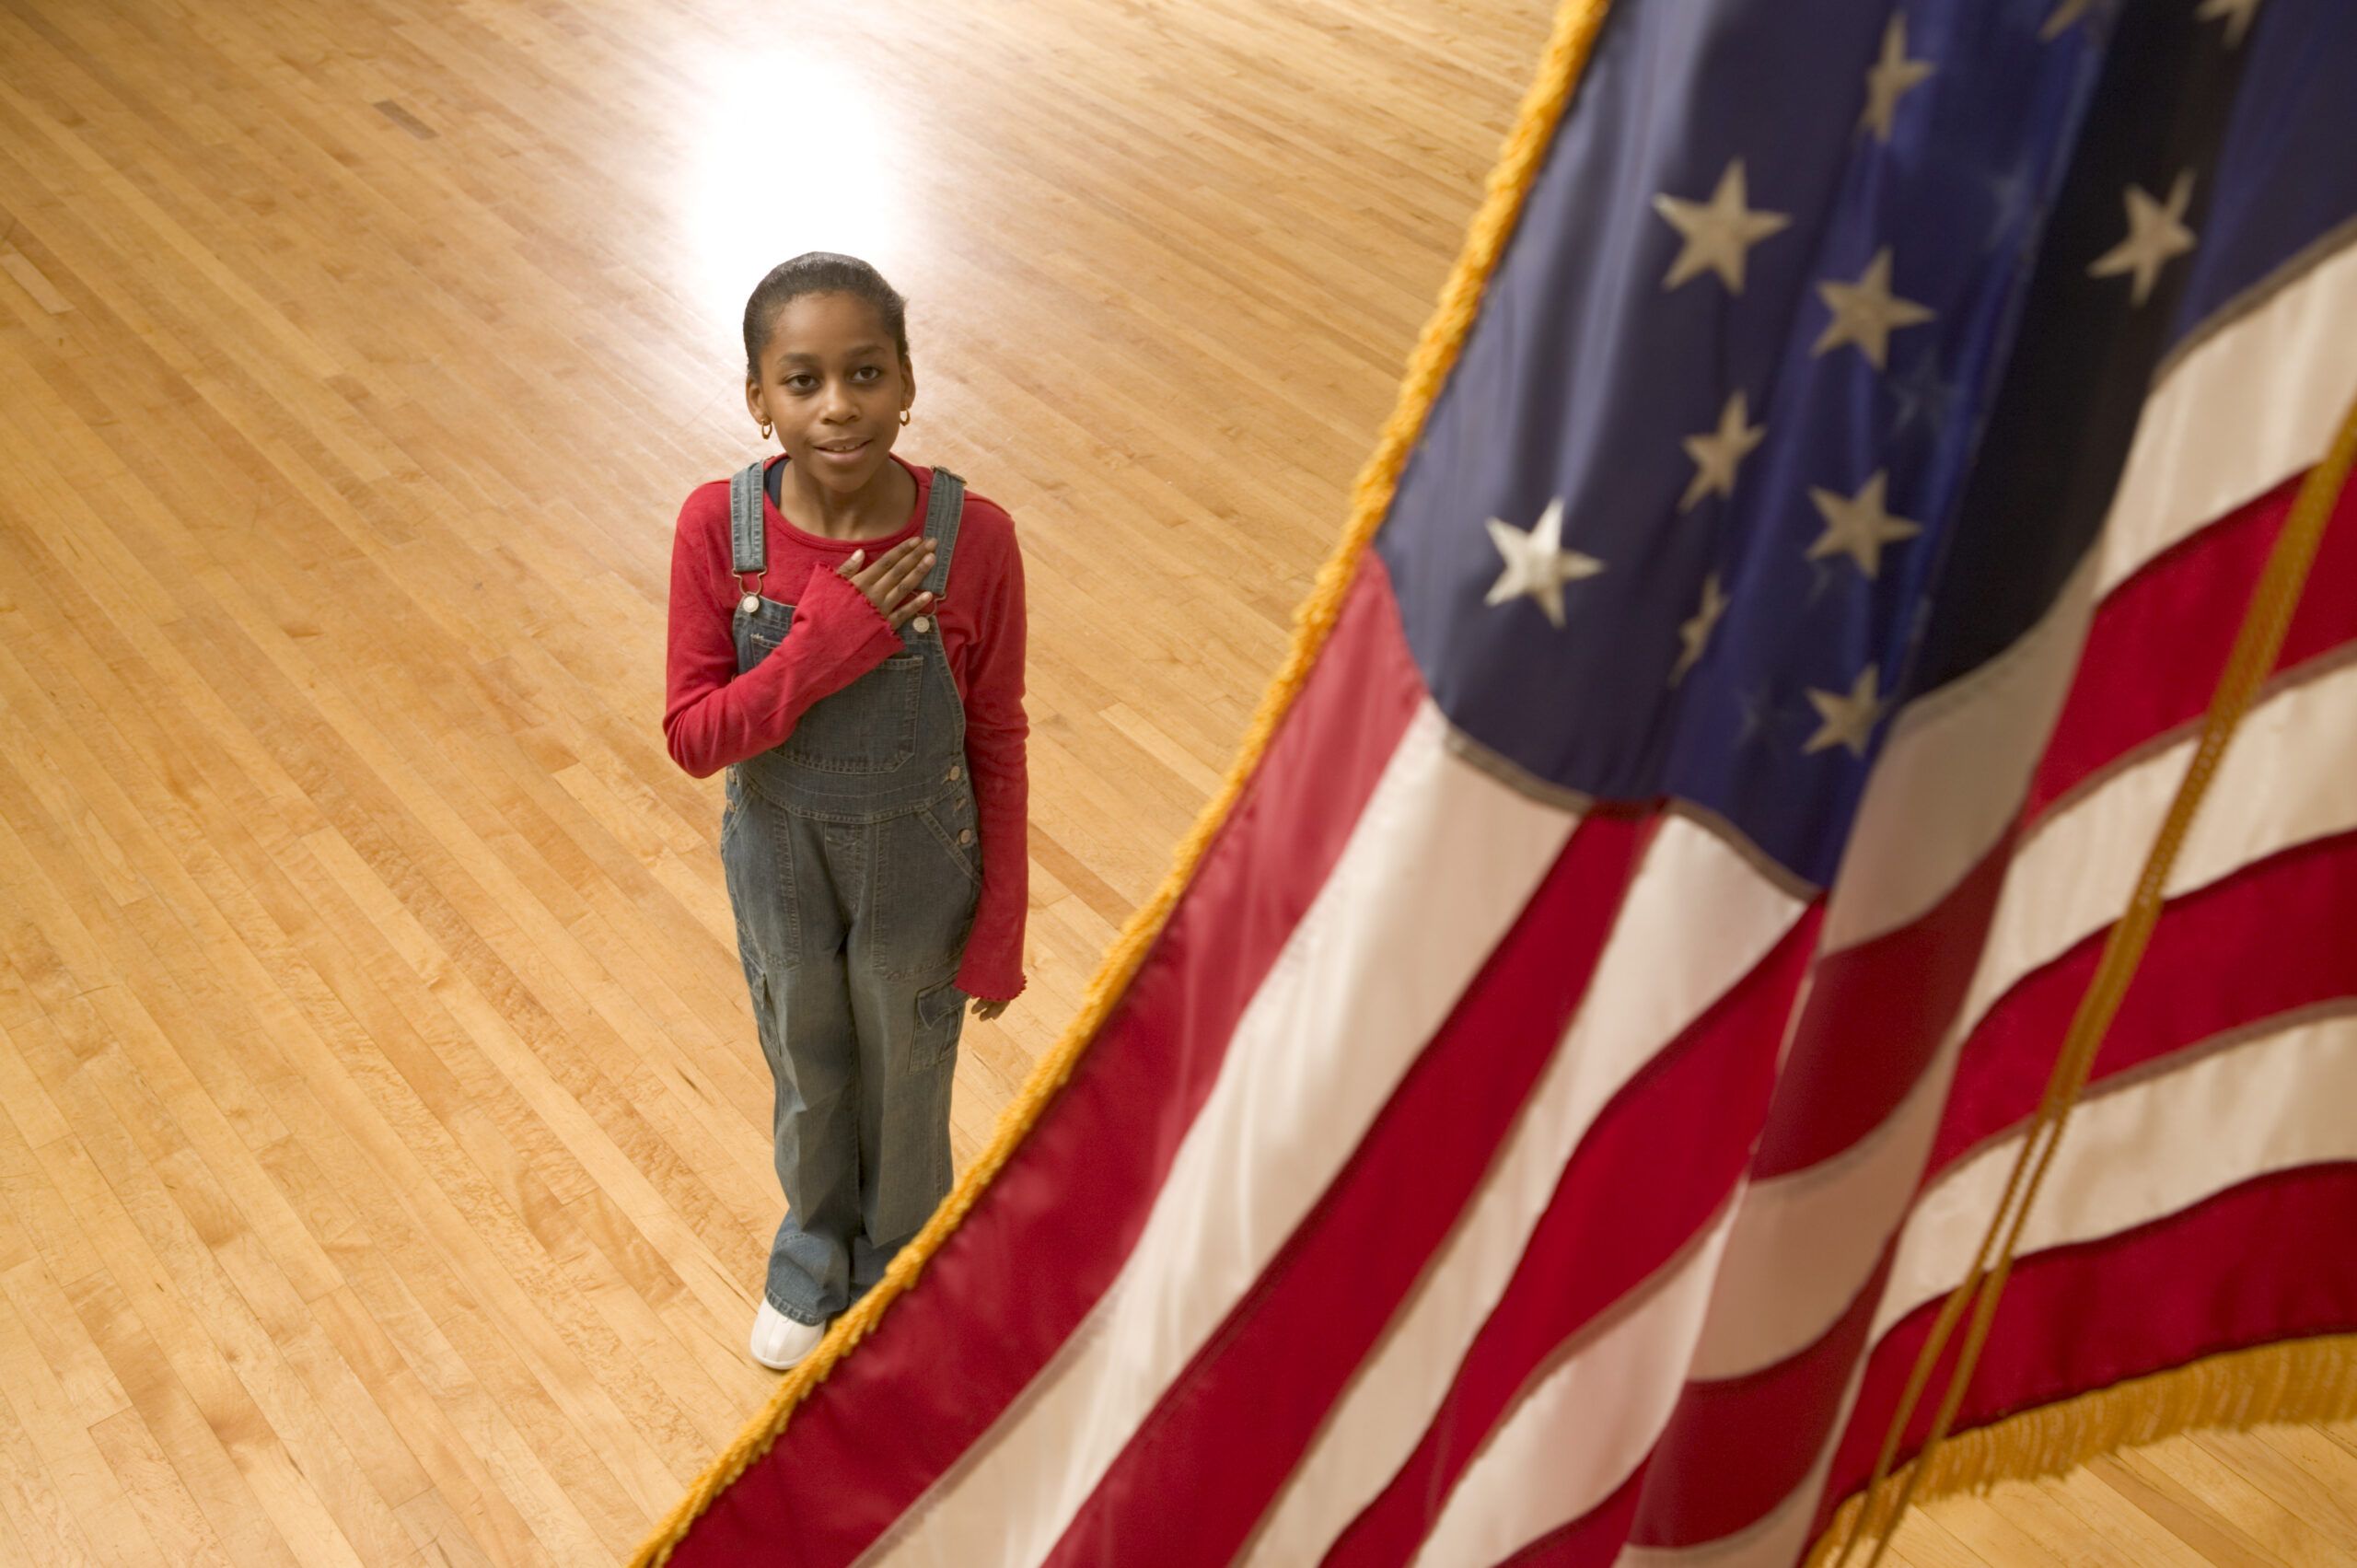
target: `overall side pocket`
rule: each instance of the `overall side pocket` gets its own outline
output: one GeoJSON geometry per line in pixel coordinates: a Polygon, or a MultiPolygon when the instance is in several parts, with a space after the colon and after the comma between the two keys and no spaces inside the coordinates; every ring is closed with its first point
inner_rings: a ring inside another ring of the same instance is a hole
{"type": "Polygon", "coordinates": [[[952,981],[918,993],[915,999],[916,1028],[911,1057],[911,1071],[916,1074],[937,1070],[954,1060],[961,1033],[969,998],[952,981]]]}

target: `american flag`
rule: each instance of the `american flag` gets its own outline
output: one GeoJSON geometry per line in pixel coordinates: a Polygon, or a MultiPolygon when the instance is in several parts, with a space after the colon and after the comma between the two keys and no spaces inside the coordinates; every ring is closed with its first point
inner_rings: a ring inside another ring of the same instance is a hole
{"type": "MultiPolygon", "coordinates": [[[[1331,627],[1114,1000],[1029,1130],[930,1233],[862,1342],[788,1396],[652,1551],[679,1564],[1793,1564],[1865,1481],[1934,1312],[1968,1270],[2106,935],[2127,904],[2274,537],[2357,393],[2357,15],[2347,0],[1625,0],[1566,9],[1497,242],[1468,263],[1479,309],[1426,341],[1446,369],[1376,485],[1372,547],[1344,553],[1331,627]]],[[[1960,1430],[2241,1351],[2357,1330],[2357,493],[2341,493],[2285,644],[2176,865],[2160,924],[2032,1214],[1960,1430]]]]}

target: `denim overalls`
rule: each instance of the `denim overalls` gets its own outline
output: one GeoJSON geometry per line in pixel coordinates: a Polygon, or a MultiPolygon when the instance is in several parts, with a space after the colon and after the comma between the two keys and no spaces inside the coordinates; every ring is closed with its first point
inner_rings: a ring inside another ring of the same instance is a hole
{"type": "MultiPolygon", "coordinates": [[[[768,1302],[796,1322],[823,1323],[865,1292],[949,1190],[952,1175],[948,1124],[953,1071],[966,997],[953,985],[975,911],[981,876],[980,842],[964,747],[965,716],[931,612],[908,621],[900,652],[807,710],[783,745],[729,768],[720,847],[752,1007],[774,1084],[774,1160],[789,1210],[775,1235],[765,1282],[768,1302]]],[[[732,555],[740,584],[766,569],[762,464],[755,462],[732,480],[732,555]]],[[[947,582],[961,515],[964,482],[936,468],[923,528],[937,556],[923,586],[939,598],[947,582]]],[[[739,673],[751,669],[785,637],[795,608],[751,593],[739,599],[732,622],[739,673]]]]}

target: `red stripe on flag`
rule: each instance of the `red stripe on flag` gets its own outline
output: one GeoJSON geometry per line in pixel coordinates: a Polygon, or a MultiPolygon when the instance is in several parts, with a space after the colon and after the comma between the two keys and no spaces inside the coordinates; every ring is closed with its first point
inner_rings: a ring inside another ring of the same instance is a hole
{"type": "Polygon", "coordinates": [[[1344,1168],[1248,1294],[1141,1424],[1046,1560],[1050,1568],[1118,1561],[1133,1568],[1227,1560],[1244,1540],[1339,1393],[1461,1211],[1560,1040],[1614,923],[1633,866],[1656,819],[1589,817],[1581,822],[1538,891],[1387,1103],[1344,1168]]]}
{"type": "MultiPolygon", "coordinates": [[[[2024,820],[2032,820],[2086,777],[2151,740],[2200,719],[2205,711],[2241,621],[2238,608],[2248,598],[2302,481],[2297,477],[2223,518],[2147,564],[2113,591],[2096,615],[2068,700],[2033,783],[2024,820]]],[[[2297,667],[2357,637],[2357,484],[2340,495],[2275,666],[2278,670],[2297,667]]]]}
{"type": "MultiPolygon", "coordinates": [[[[2357,1163],[2340,1162],[2283,1171],[2244,1183],[2159,1221],[2104,1239],[2038,1253],[2015,1263],[1955,1430],[1967,1431],[2019,1411],[2245,1346],[2357,1329],[2357,1249],[2318,1245],[2322,1237],[2357,1236],[2357,1163]]],[[[1940,1303],[1934,1299],[1895,1324],[1875,1347],[1817,1516],[1820,1530],[1840,1500],[1864,1484],[1940,1303]]],[[[1920,1407],[1902,1448],[1903,1458],[1918,1452],[1936,1400],[1920,1407]]],[[[1935,1370],[1930,1388],[1945,1388],[1955,1353],[1953,1344],[1935,1370]]]]}
{"type": "Polygon", "coordinates": [[[1755,1179],[1766,1179],[1811,1166],[1841,1152],[1881,1123],[1916,1084],[1952,1025],[1972,979],[2013,852],[2010,831],[1924,917],[1888,934],[1821,958],[1774,1098],[1753,1167],[1755,1179]]]}
{"type": "MultiPolygon", "coordinates": [[[[2357,832],[2294,847],[2168,902],[2091,1073],[2093,1083],[2254,1023],[2335,998],[2357,995],[2357,832]]],[[[1965,1046],[1927,1167],[1926,1181],[1989,1137],[2008,1130],[2032,1114],[2044,1090],[2055,1053],[2097,965],[2107,934],[2099,931],[2016,984],[1982,1019],[1965,1046]]]]}
{"type": "Polygon", "coordinates": [[[1607,1107],[1568,1163],[1515,1274],[1458,1368],[1455,1383],[1410,1458],[1328,1552],[1329,1568],[1405,1562],[1492,1431],[1567,1340],[1674,1258],[1724,1205],[1738,1179],[1767,1106],[1780,1040],[1816,940],[1819,909],[1812,908],[1754,970],[1632,1079],[1607,1107]]]}
{"type": "Polygon", "coordinates": [[[1634,1545],[1684,1549],[1729,1536],[1761,1518],[1803,1482],[1817,1459],[1822,1435],[1829,1434],[1887,1277],[1891,1253],[1887,1244],[1869,1280],[1844,1314],[1818,1341],[1782,1363],[1739,1377],[1689,1383],[1653,1457],[1649,1478],[1629,1540],[1634,1545]]]}
{"type": "Polygon", "coordinates": [[[877,1330],[807,1398],[784,1434],[691,1527],[670,1560],[680,1568],[717,1568],[748,1561],[828,1568],[853,1561],[955,1464],[1019,1396],[1096,1303],[1128,1258],[1188,1128],[1213,1085],[1237,1021],[1327,878],[1423,696],[1380,559],[1369,552],[1316,667],[1128,990],[1045,1116],[877,1330]]]}

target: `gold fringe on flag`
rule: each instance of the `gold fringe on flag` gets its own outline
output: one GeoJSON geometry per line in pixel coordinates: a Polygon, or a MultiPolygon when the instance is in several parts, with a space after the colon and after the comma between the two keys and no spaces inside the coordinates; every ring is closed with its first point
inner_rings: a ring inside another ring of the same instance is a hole
{"type": "MultiPolygon", "coordinates": [[[[1936,1450],[1913,1488],[1915,1504],[1967,1492],[1985,1492],[2001,1481],[2061,1475],[2106,1455],[2199,1430],[2243,1431],[2270,1424],[2327,1423],[2357,1419],[2357,1335],[2330,1335],[2277,1342],[2213,1355],[2183,1366],[2026,1411],[1981,1427],[1950,1435],[1936,1450]]],[[[1843,1502],[1806,1557],[1806,1568],[1826,1568],[1856,1527],[1867,1493],[1861,1492],[1843,1502]]]]}
{"type": "Polygon", "coordinates": [[[1399,473],[1435,398],[1456,361],[1489,281],[1591,52],[1610,0],[1563,0],[1534,81],[1525,95],[1450,277],[1413,353],[1394,409],[1354,486],[1350,521],[1296,618],[1288,659],[1265,694],[1225,779],[1175,854],[1173,868],[1155,895],[1135,912],[1108,951],[1074,1017],[1002,1113],[990,1143],[917,1236],[905,1246],[865,1297],[837,1319],[818,1349],[783,1378],[772,1396],[639,1548],[632,1568],[661,1568],[699,1515],[774,1443],[800,1402],[867,1335],[960,1223],[1060,1090],[1126,990],[1306,679],[1336,620],[1363,555],[1389,507],[1399,473]]]}

